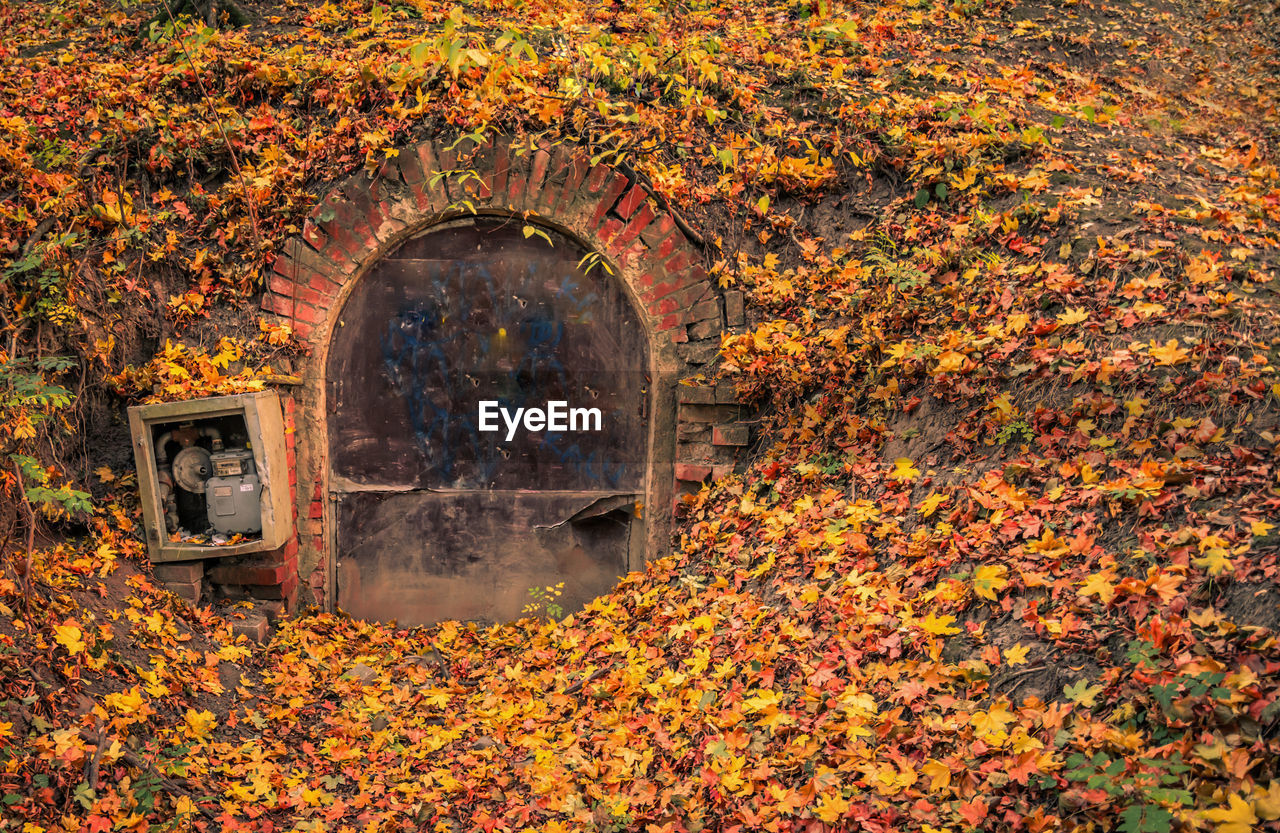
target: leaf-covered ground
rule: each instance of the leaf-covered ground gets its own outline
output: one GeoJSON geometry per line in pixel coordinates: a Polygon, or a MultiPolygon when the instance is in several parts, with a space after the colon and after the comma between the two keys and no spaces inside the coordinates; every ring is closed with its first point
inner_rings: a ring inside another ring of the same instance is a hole
{"type": "MultiPolygon", "coordinates": [[[[290,358],[285,332],[265,321],[259,337],[213,341],[325,185],[421,136],[493,130],[582,143],[632,166],[702,231],[720,282],[748,290],[753,327],[723,343],[723,375],[775,416],[752,467],[691,499],[674,554],[563,622],[404,631],[323,614],[290,621],[265,650],[231,643],[223,620],[184,608],[128,565],[140,562],[129,479],[106,468],[87,478],[98,507],[83,541],[36,547],[29,610],[18,571],[0,579],[0,828],[19,830],[608,830],[1127,831],[1280,829],[1280,478],[1275,451],[1280,434],[1280,188],[1275,9],[1263,2],[548,3],[281,4],[247,29],[136,30],[151,9],[111,4],[0,3],[0,243],[6,335],[5,451],[38,457],[60,404],[21,397],[12,380],[42,352],[75,351],[86,388],[179,397],[252,384],[252,368],[290,358]]],[[[76,472],[45,468],[50,490],[76,472]]]]}

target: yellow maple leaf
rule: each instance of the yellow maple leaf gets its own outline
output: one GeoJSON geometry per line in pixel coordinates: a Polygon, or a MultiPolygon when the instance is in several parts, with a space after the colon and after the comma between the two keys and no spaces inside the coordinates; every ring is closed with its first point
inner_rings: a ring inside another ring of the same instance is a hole
{"type": "Polygon", "coordinates": [[[932,515],[940,505],[949,501],[950,497],[944,494],[934,492],[922,501],[918,511],[922,517],[928,517],[932,515]]]}
{"type": "Polygon", "coordinates": [[[844,813],[848,810],[850,805],[847,800],[834,793],[826,793],[822,798],[814,812],[817,818],[827,823],[834,823],[843,817],[844,813]]]}
{"type": "Polygon", "coordinates": [[[932,780],[929,786],[930,792],[937,792],[945,789],[950,785],[952,774],[951,768],[934,759],[929,759],[921,768],[921,772],[932,780]]]}
{"type": "Polygon", "coordinates": [[[1203,556],[1193,559],[1193,563],[1199,567],[1205,568],[1210,575],[1217,576],[1232,570],[1234,566],[1226,550],[1220,547],[1212,547],[1203,556]]]}
{"type": "Polygon", "coordinates": [[[1149,353],[1156,361],[1156,366],[1173,366],[1186,362],[1190,356],[1190,351],[1180,347],[1176,339],[1170,339],[1162,345],[1151,347],[1149,353]]]}
{"type": "Polygon", "coordinates": [[[1013,666],[1027,663],[1027,656],[1029,652],[1029,647],[1019,644],[1006,649],[1004,656],[1006,665],[1013,666]]]}
{"type": "Polygon", "coordinates": [[[212,712],[206,710],[198,712],[193,709],[187,708],[185,716],[185,722],[192,736],[198,738],[203,738],[208,736],[216,724],[216,719],[212,712]]]}
{"type": "Polygon", "coordinates": [[[955,616],[947,615],[939,617],[931,613],[929,616],[919,622],[920,627],[927,632],[934,635],[949,635],[960,633],[960,629],[952,626],[955,620],[955,616]]]}
{"type": "Polygon", "coordinates": [[[937,364],[935,369],[939,372],[958,372],[963,368],[966,358],[964,355],[958,352],[949,350],[939,355],[937,364]]]}
{"type": "Polygon", "coordinates": [[[920,472],[909,458],[904,457],[895,459],[895,466],[894,471],[890,473],[890,477],[896,480],[907,482],[913,481],[919,477],[920,472]]]}
{"type": "Polygon", "coordinates": [[[1271,529],[1275,528],[1274,524],[1268,523],[1260,520],[1250,521],[1251,534],[1256,537],[1265,537],[1271,529]]]}
{"type": "Polygon", "coordinates": [[[74,656],[85,651],[85,645],[83,641],[83,632],[75,621],[69,619],[63,624],[54,627],[55,640],[67,650],[70,655],[74,656]]]}
{"type": "Polygon", "coordinates": [[[1280,818],[1280,781],[1272,780],[1265,789],[1259,784],[1254,787],[1253,800],[1253,807],[1256,814],[1264,820],[1275,820],[1280,818]]]}
{"type": "Polygon", "coordinates": [[[1216,833],[1252,833],[1258,820],[1250,803],[1237,794],[1233,794],[1229,796],[1227,807],[1221,807],[1202,811],[1200,815],[1205,819],[1216,823],[1216,833]]]}
{"type": "Polygon", "coordinates": [[[973,582],[975,593],[982,598],[993,600],[997,598],[996,593],[1008,585],[1007,577],[1008,571],[1004,565],[984,565],[977,568],[974,573],[973,582]]]}
{"type": "Polygon", "coordinates": [[[1089,320],[1089,312],[1083,307],[1078,307],[1074,308],[1069,308],[1058,316],[1058,321],[1060,325],[1066,326],[1083,322],[1089,320]]]}
{"type": "Polygon", "coordinates": [[[106,695],[103,702],[109,709],[127,715],[137,712],[143,704],[143,696],[138,686],[134,686],[128,692],[118,692],[106,695]]]}
{"type": "Polygon", "coordinates": [[[1108,604],[1116,595],[1116,591],[1112,581],[1114,574],[1108,571],[1090,575],[1081,585],[1078,595],[1083,596],[1097,595],[1104,604],[1108,604]]]}

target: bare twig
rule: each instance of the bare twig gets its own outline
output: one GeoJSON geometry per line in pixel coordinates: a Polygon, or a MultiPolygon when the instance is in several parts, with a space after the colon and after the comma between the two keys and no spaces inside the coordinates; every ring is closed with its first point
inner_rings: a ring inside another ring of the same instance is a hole
{"type": "Polygon", "coordinates": [[[27,518],[27,525],[25,547],[26,547],[22,580],[25,615],[29,620],[31,616],[31,594],[34,546],[35,542],[36,522],[35,512],[27,495],[19,461],[13,460],[14,468],[17,480],[17,486],[27,518]]]}
{"type": "Polygon", "coordinates": [[[599,669],[584,679],[566,688],[563,693],[567,695],[575,694],[582,690],[584,686],[596,681],[606,675],[611,670],[611,666],[599,669]]]}

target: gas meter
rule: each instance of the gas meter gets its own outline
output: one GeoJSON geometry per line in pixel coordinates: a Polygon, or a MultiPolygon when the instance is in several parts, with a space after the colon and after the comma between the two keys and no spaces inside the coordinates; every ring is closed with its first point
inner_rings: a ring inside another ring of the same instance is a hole
{"type": "Polygon", "coordinates": [[[272,391],[132,407],[129,413],[151,560],[161,562],[258,552],[283,546],[292,532],[289,481],[286,465],[283,418],[278,396],[272,391]]]}
{"type": "Polygon", "coordinates": [[[222,533],[254,533],[261,530],[261,515],[259,506],[261,483],[255,471],[252,452],[247,449],[230,449],[210,455],[213,475],[204,483],[207,507],[207,517],[211,528],[222,533]]]}

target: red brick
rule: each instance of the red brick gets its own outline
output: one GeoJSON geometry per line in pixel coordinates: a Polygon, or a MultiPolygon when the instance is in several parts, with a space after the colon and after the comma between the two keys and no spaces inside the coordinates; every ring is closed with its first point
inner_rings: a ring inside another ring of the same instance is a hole
{"type": "Polygon", "coordinates": [[[162,563],[153,565],[153,573],[160,582],[185,582],[198,581],[204,577],[204,562],[199,560],[191,561],[162,563]]]}
{"type": "Polygon", "coordinates": [[[252,641],[260,643],[265,642],[270,632],[270,628],[266,616],[259,612],[249,611],[231,620],[232,633],[237,636],[244,636],[252,641]]]}
{"type": "Polygon", "coordinates": [[[303,303],[318,307],[326,306],[327,297],[310,286],[295,286],[293,297],[303,303]]]}
{"type": "Polygon", "coordinates": [[[511,163],[511,157],[509,149],[502,148],[496,154],[495,162],[489,182],[490,195],[505,195],[508,177],[511,163]]]}
{"type": "Polygon", "coordinates": [[[310,338],[315,331],[315,327],[309,323],[301,321],[295,319],[293,323],[293,329],[296,336],[305,340],[310,338]]]}
{"type": "Polygon", "coordinates": [[[712,473],[711,475],[713,480],[719,480],[732,474],[734,468],[734,464],[717,464],[712,467],[712,473]]]}
{"type": "Polygon", "coordinates": [[[607,184],[603,191],[595,210],[589,221],[589,228],[598,228],[605,216],[613,206],[617,199],[627,187],[628,181],[624,175],[615,172],[612,179],[607,184]]]}
{"type": "Polygon", "coordinates": [[[681,325],[680,316],[673,313],[662,318],[654,328],[658,331],[666,331],[681,325]]]}
{"type": "Polygon", "coordinates": [[[719,322],[721,315],[719,298],[712,297],[690,306],[686,321],[691,322],[714,321],[719,322]]]}
{"type": "MultiPolygon", "coordinates": [[[[687,312],[695,305],[709,298],[714,297],[709,283],[704,282],[696,284],[679,286],[675,291],[659,293],[656,288],[649,293],[647,302],[651,310],[655,305],[670,301],[674,302],[676,308],[683,310],[687,312]]],[[[687,317],[682,320],[686,322],[691,320],[687,317]]]]}
{"type": "Polygon", "coordinates": [[[670,234],[662,240],[654,251],[655,257],[660,260],[665,258],[672,253],[680,241],[680,235],[676,234],[670,234]]]}
{"type": "Polygon", "coordinates": [[[318,292],[327,299],[331,300],[337,293],[340,288],[339,284],[329,277],[321,275],[317,273],[311,273],[311,278],[307,285],[310,288],[318,292]]]}
{"type": "Polygon", "coordinates": [[[680,344],[689,342],[689,337],[687,328],[683,326],[679,326],[672,330],[670,339],[672,343],[680,344]]]}
{"type": "Polygon", "coordinates": [[[601,226],[597,231],[597,238],[605,245],[607,249],[612,250],[611,242],[622,229],[623,225],[621,221],[613,218],[606,218],[601,226]]]}
{"type": "MultiPolygon", "coordinates": [[[[459,156],[456,149],[452,150],[445,146],[436,145],[434,152],[439,172],[446,172],[455,170],[459,168],[458,161],[459,156]]],[[[440,181],[447,184],[451,178],[446,177],[440,181]]]]}
{"type": "Polygon", "coordinates": [[[687,252],[681,251],[676,254],[664,263],[663,269],[670,274],[676,274],[686,269],[692,264],[687,252]]]}
{"type": "Polygon", "coordinates": [[[419,211],[430,212],[437,212],[443,208],[444,202],[438,199],[439,195],[438,187],[433,187],[427,179],[410,184],[409,189],[419,211]]]}
{"type": "Polygon", "coordinates": [[[399,154],[396,159],[402,181],[407,185],[412,186],[425,180],[426,175],[422,167],[417,149],[409,151],[399,154]]]}
{"type": "Polygon", "coordinates": [[[309,519],[323,519],[323,504],[318,501],[313,501],[310,506],[309,515],[309,519]]]}
{"type": "Polygon", "coordinates": [[[281,296],[290,297],[294,296],[295,284],[293,280],[277,273],[272,273],[269,278],[267,285],[268,290],[281,296]]]}
{"type": "Polygon", "coordinates": [[[425,142],[417,147],[417,161],[422,174],[422,181],[429,184],[441,170],[440,166],[436,157],[434,145],[430,142],[425,142]]]}
{"type": "Polygon", "coordinates": [[[593,195],[598,194],[614,170],[605,165],[598,164],[591,168],[585,182],[584,188],[587,193],[593,195]]]}
{"type": "Polygon", "coordinates": [[[288,482],[291,487],[296,487],[297,481],[297,474],[296,467],[290,466],[288,472],[288,482]]]}
{"type": "Polygon", "coordinates": [[[679,308],[673,297],[666,297],[649,305],[648,310],[649,314],[653,316],[665,315],[673,313],[679,308]]]}
{"type": "Polygon", "coordinates": [[[257,598],[285,600],[289,601],[296,600],[299,583],[299,579],[295,571],[292,575],[286,577],[284,581],[279,584],[266,586],[255,586],[252,591],[253,595],[257,598]]]}
{"type": "Polygon", "coordinates": [[[508,181],[507,198],[510,205],[519,208],[523,203],[524,193],[526,185],[526,179],[523,172],[514,172],[509,175],[508,181]]]}
{"type": "Polygon", "coordinates": [[[674,468],[675,470],[675,479],[690,482],[702,482],[712,475],[712,466],[706,465],[683,463],[677,463],[674,468]]]}
{"type": "Polygon", "coordinates": [[[170,592],[189,602],[194,604],[199,603],[202,595],[203,587],[203,582],[199,580],[185,582],[167,581],[163,583],[165,588],[170,592]]]}
{"type": "Polygon", "coordinates": [[[295,303],[291,298],[279,295],[269,291],[264,296],[261,305],[263,310],[287,317],[292,317],[295,303]]]}
{"type": "MultiPolygon", "coordinates": [[[[659,213],[655,221],[641,236],[646,245],[651,249],[655,249],[661,244],[674,237],[679,240],[679,235],[673,235],[677,227],[669,214],[665,213],[659,213]]],[[[674,247],[674,239],[671,243],[674,247]]]]}
{"type": "Polygon", "coordinates": [[[551,156],[547,175],[540,188],[534,205],[543,215],[550,216],[563,192],[565,181],[573,174],[575,154],[572,149],[562,144],[555,146],[551,156]]]}
{"type": "Polygon", "coordinates": [[[289,540],[282,549],[282,554],[285,559],[296,556],[299,551],[299,543],[297,537],[293,536],[289,540]]]}
{"type": "Polygon", "coordinates": [[[290,396],[286,396],[284,399],[284,410],[285,414],[290,415],[294,414],[296,411],[296,401],[294,397],[290,396]]]}
{"type": "Polygon", "coordinates": [[[651,207],[646,203],[632,216],[626,227],[613,243],[614,251],[618,251],[633,241],[640,233],[654,218],[654,213],[651,207]]]}
{"type": "Polygon", "coordinates": [[[318,324],[324,320],[324,315],[322,311],[316,308],[306,304],[298,303],[293,311],[293,318],[297,321],[312,325],[318,324]]]}
{"type": "Polygon", "coordinates": [[[304,223],[302,234],[303,240],[317,251],[322,252],[325,250],[329,241],[327,235],[323,232],[314,218],[309,217],[304,223]]]}
{"type": "Polygon", "coordinates": [[[297,558],[293,556],[281,563],[270,565],[247,564],[235,565],[226,564],[215,567],[208,572],[208,579],[216,584],[266,586],[284,584],[291,576],[296,582],[297,568],[297,558]]]}
{"type": "Polygon", "coordinates": [[[630,219],[634,213],[645,201],[647,194],[643,187],[637,184],[632,187],[619,201],[617,205],[616,212],[624,219],[630,219]]]}
{"type": "Polygon", "coordinates": [[[747,424],[732,424],[731,425],[713,426],[711,443],[716,446],[730,446],[739,447],[748,445],[750,430],[747,424]]]}
{"type": "Polygon", "coordinates": [[[528,188],[526,204],[534,204],[539,198],[551,159],[551,154],[545,149],[538,149],[534,155],[532,168],[528,183],[528,188]]]}
{"type": "Polygon", "coordinates": [[[655,284],[641,294],[641,300],[647,304],[653,303],[675,292],[681,288],[680,284],[674,281],[667,281],[655,284]]]}

